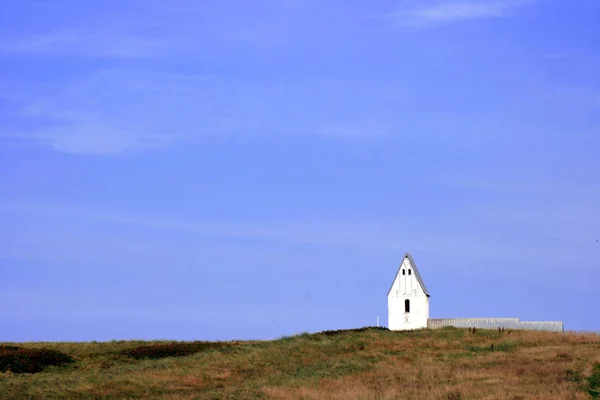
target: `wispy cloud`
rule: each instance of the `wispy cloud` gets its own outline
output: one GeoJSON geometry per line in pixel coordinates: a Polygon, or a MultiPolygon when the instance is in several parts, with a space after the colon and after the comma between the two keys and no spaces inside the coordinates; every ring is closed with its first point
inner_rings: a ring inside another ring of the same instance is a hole
{"type": "Polygon", "coordinates": [[[410,5],[402,7],[400,10],[392,14],[392,16],[398,25],[409,27],[427,27],[449,23],[477,19],[484,19],[501,18],[509,16],[516,8],[532,2],[534,0],[511,0],[483,1],[476,0],[472,1],[446,1],[421,5],[410,5]]]}
{"type": "Polygon", "coordinates": [[[52,31],[17,39],[0,41],[0,52],[15,54],[58,55],[73,55],[95,57],[126,58],[143,58],[167,55],[177,48],[177,44],[163,39],[139,36],[102,29],[96,30],[74,29],[52,31]]]}
{"type": "Polygon", "coordinates": [[[229,97],[219,78],[209,75],[183,75],[160,73],[132,73],[118,70],[96,72],[91,77],[62,86],[51,92],[46,89],[29,102],[20,115],[23,120],[39,122],[24,133],[12,135],[14,139],[35,140],[60,152],[73,153],[113,154],[150,149],[171,145],[175,140],[185,137],[227,132],[242,126],[251,127],[252,112],[257,110],[248,109],[249,103],[242,98],[229,97]]]}
{"type": "Polygon", "coordinates": [[[109,6],[90,12],[83,7],[76,5],[67,10],[61,7],[50,7],[36,3],[29,4],[27,8],[33,14],[48,21],[42,28],[29,28],[20,34],[3,35],[0,30],[0,54],[69,55],[99,58],[132,58],[167,57],[175,55],[190,55],[205,57],[230,48],[240,52],[250,49],[266,49],[301,42],[319,42],[330,33],[330,21],[325,17],[315,17],[315,12],[326,13],[326,7],[306,2],[261,0],[249,5],[235,1],[227,1],[199,6],[196,2],[185,0],[175,0],[166,6],[157,1],[122,0],[115,11],[109,6]],[[322,33],[309,35],[305,33],[308,23],[311,31],[322,33]],[[70,15],[78,15],[79,19],[71,19],[70,15]]]}
{"type": "Polygon", "coordinates": [[[348,223],[340,222],[300,222],[250,223],[220,222],[185,221],[174,218],[138,215],[114,210],[62,204],[26,202],[0,201],[0,207],[5,210],[34,215],[42,215],[74,221],[100,222],[141,227],[159,230],[180,232],[193,235],[226,238],[236,238],[257,239],[330,246],[356,246],[360,248],[387,250],[397,249],[403,242],[413,241],[406,236],[385,232],[380,224],[355,222],[348,223]]]}
{"type": "MultiPolygon", "coordinates": [[[[346,220],[334,219],[327,221],[294,220],[245,222],[225,221],[193,221],[170,216],[143,215],[111,209],[57,203],[0,201],[0,211],[12,216],[18,215],[41,222],[39,228],[30,226],[26,235],[13,232],[9,238],[7,230],[2,255],[14,257],[62,257],[72,249],[82,249],[87,259],[92,254],[97,254],[102,261],[107,253],[118,258],[117,254],[123,254],[124,259],[130,259],[132,254],[145,254],[154,259],[161,258],[175,260],[182,257],[179,250],[160,255],[165,245],[155,249],[147,242],[137,242],[131,236],[115,237],[95,236],[93,230],[96,225],[113,226],[117,232],[127,227],[140,229],[151,232],[178,232],[198,244],[198,237],[225,243],[232,239],[258,241],[266,243],[283,243],[324,247],[339,247],[365,251],[396,252],[409,249],[416,252],[455,255],[464,254],[492,256],[514,256],[550,254],[556,249],[537,241],[520,242],[519,235],[513,233],[510,237],[503,237],[504,233],[517,225],[525,231],[537,231],[539,226],[555,228],[557,236],[553,245],[573,242],[575,237],[583,244],[583,234],[589,234],[598,221],[583,220],[581,214],[574,210],[569,213],[562,212],[560,208],[549,207],[532,214],[528,208],[516,209],[511,205],[498,204],[487,207],[470,208],[457,212],[456,221],[477,220],[477,225],[469,224],[446,231],[442,229],[431,229],[420,227],[417,220],[403,219],[402,223],[413,228],[398,233],[396,222],[376,220],[346,220]],[[61,233],[53,229],[44,234],[44,218],[61,221],[66,230],[61,233]],[[564,235],[558,226],[578,229],[579,235],[564,235]],[[489,235],[481,237],[480,228],[487,224],[490,228],[489,235]],[[82,226],[83,231],[71,232],[68,227],[82,226]],[[37,239],[29,231],[36,231],[37,239]],[[40,246],[49,248],[45,252],[40,246]],[[32,254],[31,248],[37,251],[32,254]]],[[[457,226],[451,217],[440,226],[457,226]]],[[[188,254],[195,249],[186,249],[188,254]]]]}
{"type": "MultiPolygon", "coordinates": [[[[7,31],[4,35],[0,30],[0,54],[19,55],[23,54],[41,56],[49,55],[123,59],[168,56],[181,52],[185,35],[177,35],[177,28],[190,23],[192,19],[188,10],[183,10],[180,14],[173,16],[161,10],[154,10],[151,2],[142,2],[125,0],[119,3],[118,9],[112,10],[110,4],[92,11],[73,3],[67,6],[65,2],[57,2],[51,6],[42,2],[28,2],[25,7],[28,19],[39,19],[45,22],[37,24],[22,24],[28,27],[7,31]]],[[[188,49],[192,49],[193,42],[187,38],[184,45],[188,49]]]]}
{"type": "Polygon", "coordinates": [[[56,151],[72,154],[86,153],[95,154],[118,154],[130,151],[139,151],[165,147],[172,143],[175,138],[171,136],[126,129],[108,125],[94,124],[76,124],[61,127],[47,128],[23,137],[37,140],[43,144],[51,146],[56,151]]]}
{"type": "Polygon", "coordinates": [[[351,89],[355,95],[346,95],[348,89],[341,84],[316,82],[306,85],[288,80],[266,79],[247,81],[231,76],[222,77],[212,74],[183,74],[159,72],[132,72],[121,69],[99,71],[86,78],[57,86],[54,90],[45,87],[38,94],[34,89],[29,102],[22,99],[18,103],[25,103],[19,117],[30,126],[23,131],[11,130],[16,134],[2,133],[5,138],[34,140],[57,151],[74,154],[87,153],[109,155],[166,147],[178,141],[210,135],[250,135],[254,134],[291,135],[322,135],[345,139],[380,136],[394,132],[398,117],[377,109],[377,104],[366,99],[370,97],[364,92],[375,92],[379,89],[358,87],[351,89]],[[357,110],[351,116],[347,111],[348,107],[357,110]]]}

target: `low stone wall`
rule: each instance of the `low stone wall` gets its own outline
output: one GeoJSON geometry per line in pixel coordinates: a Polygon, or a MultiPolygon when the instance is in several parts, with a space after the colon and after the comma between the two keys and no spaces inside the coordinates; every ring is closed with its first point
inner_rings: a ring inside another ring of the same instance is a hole
{"type": "Polygon", "coordinates": [[[534,330],[541,331],[564,332],[563,321],[522,321],[518,318],[444,318],[442,319],[428,319],[427,327],[431,329],[436,329],[448,326],[463,328],[467,328],[474,327],[482,329],[496,329],[501,328],[519,330],[534,330]]]}

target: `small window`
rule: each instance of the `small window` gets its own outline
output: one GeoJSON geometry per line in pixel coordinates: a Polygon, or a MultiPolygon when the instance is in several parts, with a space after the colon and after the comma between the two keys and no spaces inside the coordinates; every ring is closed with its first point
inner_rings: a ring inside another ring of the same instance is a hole
{"type": "Polygon", "coordinates": [[[410,300],[406,299],[405,302],[405,313],[410,313],[410,300]]]}
{"type": "Polygon", "coordinates": [[[405,275],[406,273],[406,272],[403,268],[402,270],[402,275],[405,275]]]}
{"type": "Polygon", "coordinates": [[[411,275],[411,269],[408,269],[408,275],[411,275]]]}

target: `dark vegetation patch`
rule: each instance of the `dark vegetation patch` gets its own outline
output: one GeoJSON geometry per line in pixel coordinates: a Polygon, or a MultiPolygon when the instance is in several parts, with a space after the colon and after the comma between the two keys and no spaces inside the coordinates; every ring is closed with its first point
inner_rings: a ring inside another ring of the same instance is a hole
{"type": "Polygon", "coordinates": [[[366,327],[351,329],[329,330],[322,331],[317,333],[319,335],[333,336],[346,333],[355,333],[367,331],[371,330],[378,331],[389,331],[389,329],[384,327],[370,326],[366,327]]]}
{"type": "Polygon", "coordinates": [[[448,393],[447,392],[446,399],[449,400],[461,400],[461,392],[459,391],[453,391],[448,393]]]}
{"type": "Polygon", "coordinates": [[[600,399],[600,363],[596,363],[593,368],[591,374],[587,380],[587,389],[589,394],[595,399],[600,399]]]}
{"type": "Polygon", "coordinates": [[[571,382],[578,383],[576,384],[581,384],[583,380],[583,376],[581,372],[579,371],[569,369],[569,370],[566,371],[566,379],[571,382]]]}
{"type": "Polygon", "coordinates": [[[436,339],[460,339],[464,337],[468,333],[468,329],[449,326],[444,328],[432,329],[426,328],[413,330],[401,331],[395,331],[394,333],[400,334],[407,337],[414,338],[425,338],[436,337],[436,339]]]}
{"type": "Polygon", "coordinates": [[[45,367],[52,366],[64,366],[75,361],[70,355],[55,350],[47,349],[32,349],[15,346],[5,345],[0,345],[0,372],[25,373],[35,373],[43,371],[45,367]]]}
{"type": "Polygon", "coordinates": [[[557,358],[562,360],[569,361],[573,360],[573,356],[571,354],[564,352],[557,354],[557,358]]]}
{"type": "Polygon", "coordinates": [[[157,359],[169,357],[179,357],[186,356],[205,351],[213,350],[227,351],[233,349],[233,344],[224,342],[215,342],[196,341],[192,342],[178,342],[144,345],[121,351],[120,354],[126,356],[137,359],[157,359]]]}
{"type": "Polygon", "coordinates": [[[592,368],[591,374],[586,379],[583,373],[579,370],[574,370],[568,369],[566,372],[566,379],[579,385],[581,389],[588,392],[592,399],[600,399],[600,363],[596,363],[592,368]]]}

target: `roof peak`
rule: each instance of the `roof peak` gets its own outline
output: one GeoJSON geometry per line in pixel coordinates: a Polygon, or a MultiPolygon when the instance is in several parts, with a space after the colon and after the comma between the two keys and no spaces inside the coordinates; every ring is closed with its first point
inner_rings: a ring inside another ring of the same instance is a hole
{"type": "Polygon", "coordinates": [[[425,285],[420,273],[414,260],[412,256],[409,252],[405,252],[405,255],[398,269],[388,293],[389,294],[393,287],[396,278],[400,272],[405,259],[408,259],[411,265],[415,275],[424,293],[429,297],[431,297],[425,285]]]}

